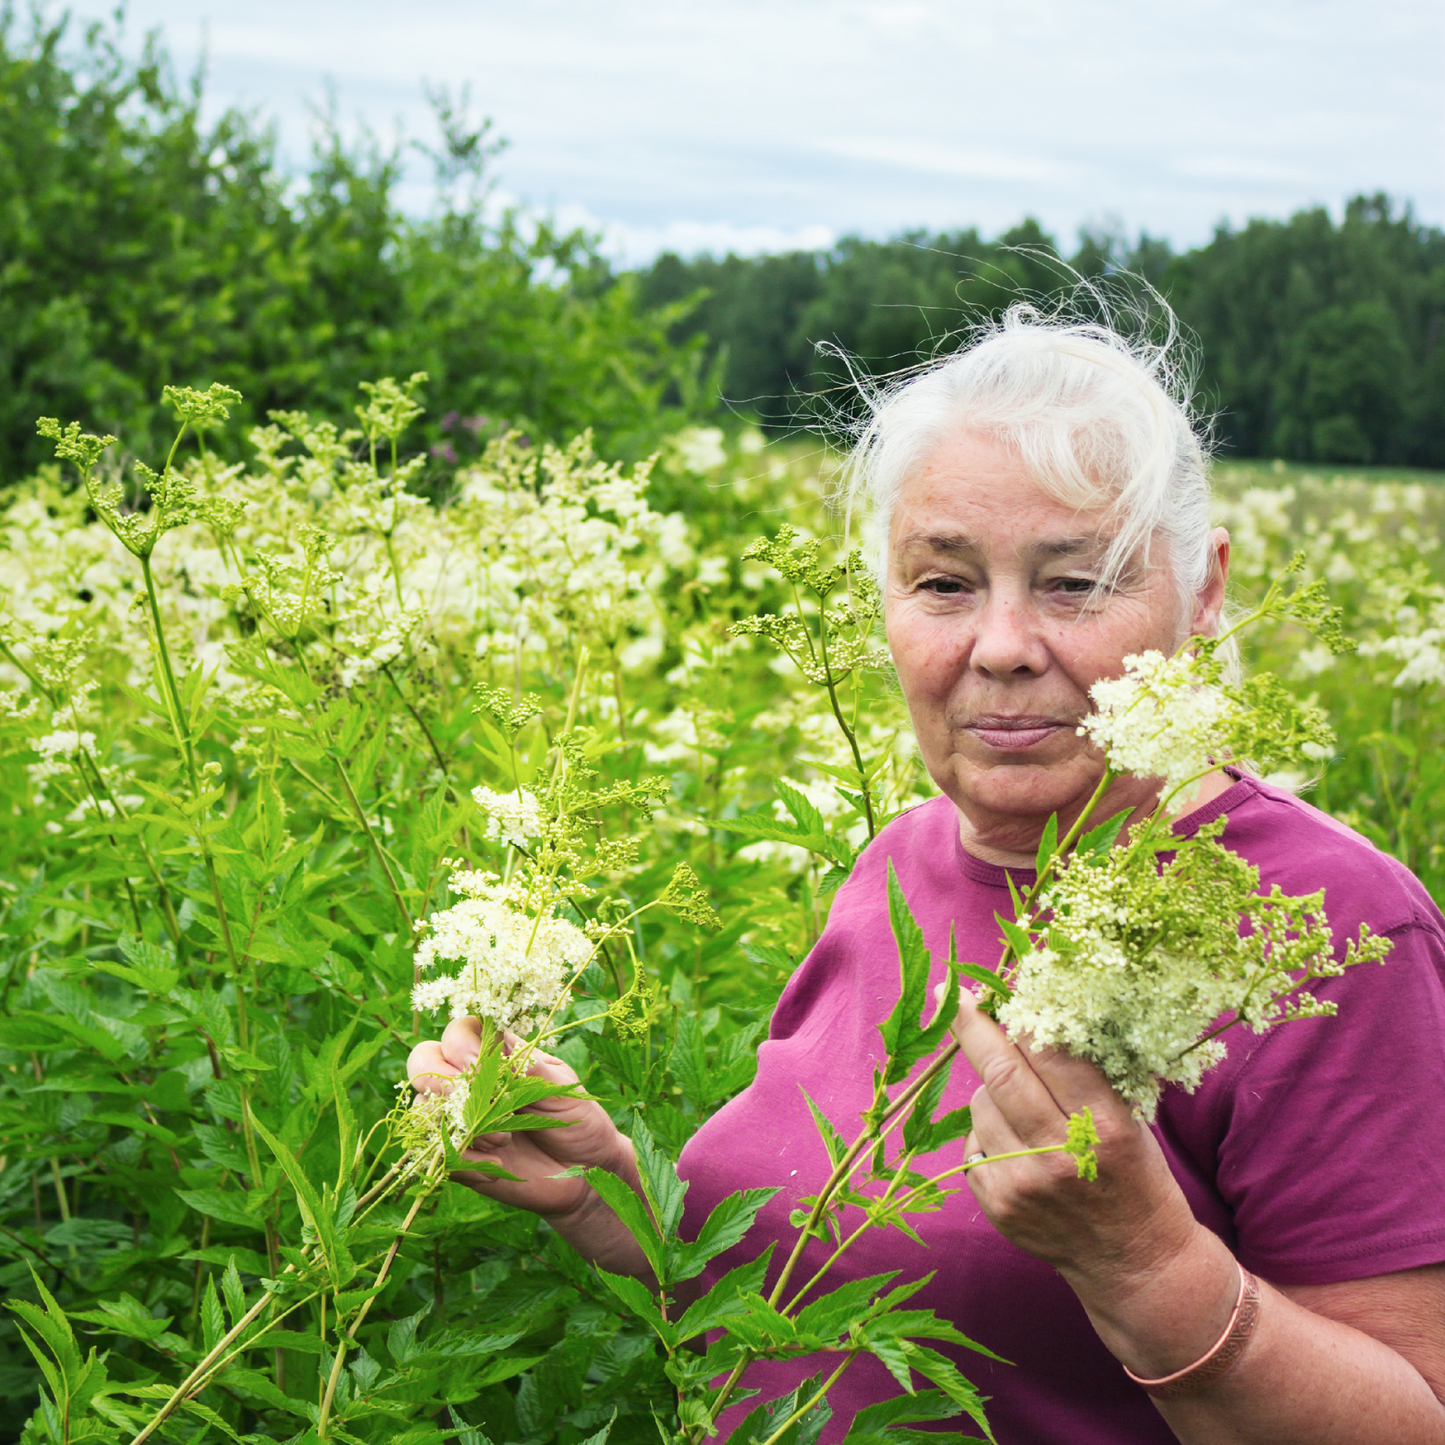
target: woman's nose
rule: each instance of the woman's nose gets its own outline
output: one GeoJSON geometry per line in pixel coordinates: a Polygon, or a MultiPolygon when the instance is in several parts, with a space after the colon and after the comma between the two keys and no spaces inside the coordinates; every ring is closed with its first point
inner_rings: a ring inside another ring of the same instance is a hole
{"type": "Polygon", "coordinates": [[[1027,602],[993,592],[976,615],[975,622],[976,629],[970,660],[972,668],[1000,679],[1039,675],[1048,668],[1048,653],[1027,602]]]}

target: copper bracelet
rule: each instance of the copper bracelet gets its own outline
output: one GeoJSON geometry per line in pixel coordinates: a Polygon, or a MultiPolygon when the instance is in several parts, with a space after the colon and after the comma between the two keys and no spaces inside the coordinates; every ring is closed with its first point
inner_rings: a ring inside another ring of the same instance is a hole
{"type": "Polygon", "coordinates": [[[1158,1379],[1144,1379],[1125,1368],[1128,1377],[1155,1398],[1166,1399],[1191,1394],[1219,1380],[1238,1362],[1248,1345],[1259,1316],[1261,1299],[1259,1282],[1240,1264],[1240,1291],[1235,1307],[1222,1335],[1210,1350],[1189,1366],[1158,1379]]]}

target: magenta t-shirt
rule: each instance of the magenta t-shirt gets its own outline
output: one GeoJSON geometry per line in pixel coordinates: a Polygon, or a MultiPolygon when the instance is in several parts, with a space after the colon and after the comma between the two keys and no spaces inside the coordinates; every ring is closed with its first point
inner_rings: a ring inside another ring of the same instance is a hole
{"type": "MultiPolygon", "coordinates": [[[[1247,777],[1176,826],[1182,834],[1227,813],[1225,843],[1261,870],[1261,892],[1277,883],[1289,895],[1323,889],[1337,948],[1365,922],[1396,945],[1385,965],[1363,964],[1315,988],[1340,1004],[1338,1017],[1285,1024],[1260,1036],[1241,1028],[1227,1032],[1228,1056],[1191,1095],[1171,1086],[1162,1097],[1154,1130],[1195,1215],[1263,1279],[1282,1285],[1344,1281],[1445,1261],[1445,921],[1421,885],[1403,866],[1339,823],[1289,794],[1247,777]]],[[[681,1173],[690,1181],[684,1230],[688,1238],[719,1200],[740,1188],[783,1186],[742,1246],[712,1262],[705,1286],[776,1238],[793,1243],[787,1215],[830,1171],[802,1092],[804,1088],[851,1141],[882,1055],[877,1027],[899,996],[898,963],[886,908],[886,863],[890,858],[936,960],[946,954],[949,926],[956,925],[959,958],[993,965],[1002,949],[994,912],[1011,916],[1005,869],[976,860],[962,849],[955,806],[941,796],[898,817],[869,847],[835,900],[824,933],[781,995],[753,1084],[710,1119],[682,1152],[681,1173]]],[[[830,1285],[890,1270],[936,1277],[909,1305],[929,1308],[1013,1363],[1005,1366],[963,1350],[948,1350],[989,1401],[988,1414],[1002,1445],[1168,1445],[1175,1436],[1094,1333],[1082,1307],[1057,1271],[998,1236],[965,1187],[937,1214],[912,1217],[926,1249],[895,1231],[870,1230],[833,1270],[830,1285]]],[[[882,1366],[866,1355],[853,1362],[829,1397],[834,1413],[822,1445],[839,1440],[857,1409],[900,1392],[882,1366]]],[[[745,1381],[772,1399],[825,1365],[818,1359],[755,1365],[745,1381]]],[[[965,1105],[980,1081],[959,1055],[944,1104],[965,1105]]],[[[959,1161],[957,1143],[916,1165],[935,1173],[959,1161]]],[[[812,1243],[797,1278],[804,1281],[827,1256],[812,1243]]]]}

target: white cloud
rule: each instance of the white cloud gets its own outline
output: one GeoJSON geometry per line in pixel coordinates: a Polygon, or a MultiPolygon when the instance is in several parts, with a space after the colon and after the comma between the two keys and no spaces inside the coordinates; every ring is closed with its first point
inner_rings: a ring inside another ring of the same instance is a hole
{"type": "MultiPolygon", "coordinates": [[[[1382,188],[1414,203],[1425,220],[1445,221],[1445,7],[1436,0],[1200,0],[1173,6],[1142,0],[725,0],[683,7],[672,0],[409,0],[248,0],[243,13],[217,0],[130,0],[131,35],[161,23],[184,70],[208,47],[212,104],[242,102],[278,117],[287,155],[304,159],[312,103],[333,84],[341,120],[363,117],[385,137],[397,120],[414,136],[429,125],[421,82],[464,85],[513,144],[498,165],[503,184],[535,205],[594,217],[620,255],[639,257],[650,247],[772,249],[811,235],[884,234],[915,226],[1001,230],[1031,213],[1067,240],[1081,220],[1104,213],[1187,245],[1207,238],[1215,220],[1272,214],[1382,188]]],[[[107,16],[114,0],[71,0],[78,15],[107,16]]]]}

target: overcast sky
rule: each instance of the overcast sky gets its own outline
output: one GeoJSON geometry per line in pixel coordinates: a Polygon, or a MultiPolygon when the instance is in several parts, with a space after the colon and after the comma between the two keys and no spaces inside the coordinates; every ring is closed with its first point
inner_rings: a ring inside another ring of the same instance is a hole
{"type": "MultiPolygon", "coordinates": [[[[907,227],[977,227],[991,235],[1032,214],[1068,243],[1081,223],[1114,221],[1189,245],[1206,240],[1217,222],[1340,202],[1355,192],[1387,190],[1432,223],[1445,222],[1445,0],[730,0],[677,5],[655,0],[244,0],[131,0],[129,32],[160,26],[182,72],[207,54],[210,104],[252,107],[278,122],[287,158],[305,161],[313,107],[333,88],[342,121],[364,119],[384,136],[433,134],[422,84],[471,85],[474,102],[511,142],[496,171],[506,195],[603,230],[618,257],[643,261],[660,249],[749,251],[825,244],[848,231],[883,236],[907,227]]],[[[77,15],[108,15],[106,0],[79,0],[77,15]]]]}

